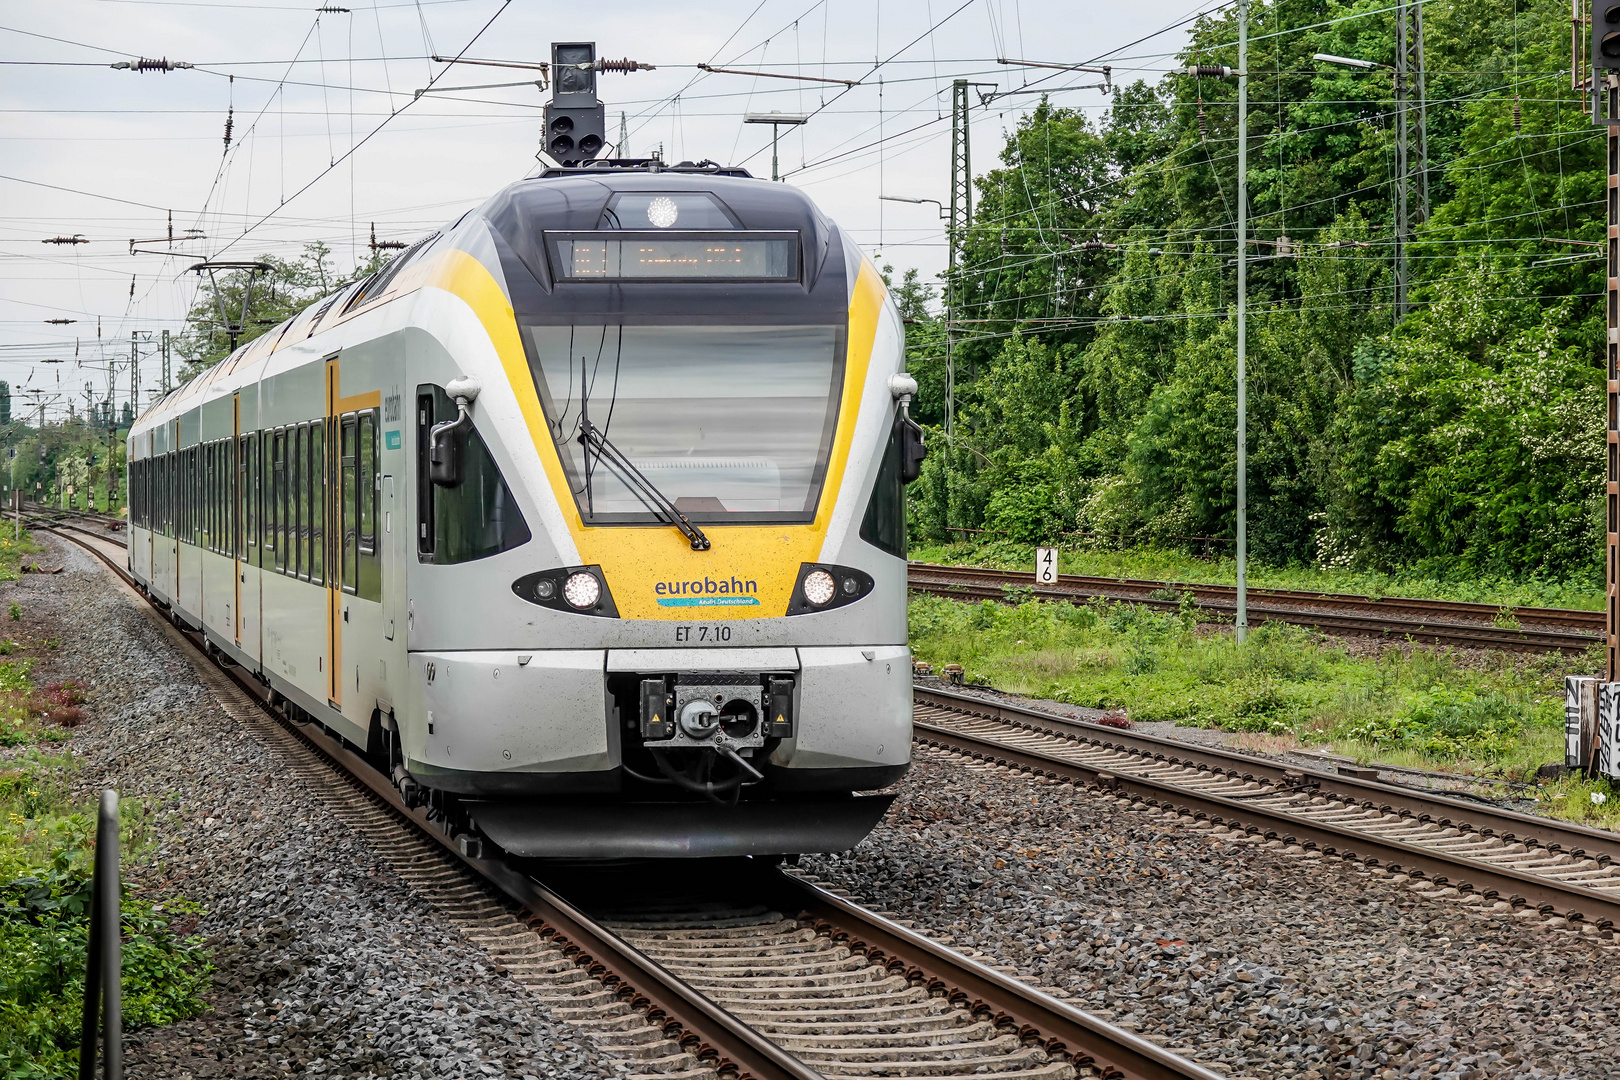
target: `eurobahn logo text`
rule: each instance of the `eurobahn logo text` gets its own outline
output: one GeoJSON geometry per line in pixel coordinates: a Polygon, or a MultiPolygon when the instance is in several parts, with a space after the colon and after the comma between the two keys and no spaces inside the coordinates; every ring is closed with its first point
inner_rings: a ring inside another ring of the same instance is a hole
{"type": "Polygon", "coordinates": [[[667,582],[657,582],[654,592],[659,595],[658,605],[668,607],[751,606],[757,606],[757,581],[734,578],[718,580],[706,578],[667,582]]]}

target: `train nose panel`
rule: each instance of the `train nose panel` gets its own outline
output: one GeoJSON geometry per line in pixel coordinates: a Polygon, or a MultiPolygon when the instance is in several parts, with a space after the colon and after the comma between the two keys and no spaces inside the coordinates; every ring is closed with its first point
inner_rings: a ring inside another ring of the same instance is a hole
{"type": "Polygon", "coordinates": [[[698,858],[755,855],[831,853],[853,849],[878,823],[896,796],[887,794],[797,801],[743,802],[733,807],[706,803],[622,803],[542,805],[470,801],[464,804],[472,819],[488,838],[508,852],[523,857],[596,859],[601,858],[698,858]]]}

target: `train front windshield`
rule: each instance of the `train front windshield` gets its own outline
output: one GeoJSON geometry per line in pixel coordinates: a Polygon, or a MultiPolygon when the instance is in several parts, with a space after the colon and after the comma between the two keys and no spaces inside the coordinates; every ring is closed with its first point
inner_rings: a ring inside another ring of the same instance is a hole
{"type": "Polygon", "coordinates": [[[838,331],[830,326],[526,326],[532,374],[581,515],[593,525],[659,521],[633,483],[580,441],[585,423],[591,425],[683,513],[696,522],[737,524],[812,520],[819,498],[836,425],[843,370],[838,331]]]}

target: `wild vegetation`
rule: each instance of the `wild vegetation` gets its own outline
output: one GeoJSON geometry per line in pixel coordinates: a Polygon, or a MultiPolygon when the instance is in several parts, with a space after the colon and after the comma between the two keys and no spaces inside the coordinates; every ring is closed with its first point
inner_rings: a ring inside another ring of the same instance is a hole
{"type": "Polygon", "coordinates": [[[1268,622],[1252,631],[1247,645],[1198,622],[1190,601],[1176,614],[1120,603],[970,603],[918,596],[911,601],[912,646],[917,657],[932,663],[961,663],[970,679],[1010,691],[1096,709],[1121,710],[1135,723],[1165,722],[1275,738],[1256,742],[1256,748],[1275,750],[1306,746],[1359,758],[1525,779],[1545,762],[1562,760],[1562,677],[1572,666],[1567,657],[1496,654],[1488,662],[1461,657],[1447,649],[1392,644],[1370,654],[1298,627],[1268,622]]]}
{"type": "MultiPolygon", "coordinates": [[[[9,603],[8,634],[0,639],[0,922],[0,1074],[10,1078],[66,1080],[76,1074],[89,922],[90,872],[94,850],[95,807],[73,791],[74,757],[60,745],[85,717],[86,688],[69,679],[40,685],[33,674],[41,655],[60,647],[55,637],[31,635],[23,606],[14,600],[9,603]]],[[[210,969],[206,952],[178,928],[197,914],[195,907],[177,896],[135,894],[126,879],[122,910],[124,1024],[129,1028],[159,1024],[197,1013],[210,969]]],[[[153,838],[144,807],[137,800],[122,801],[121,843],[126,854],[137,858],[153,838]]],[[[25,535],[19,543],[0,536],[0,579],[15,579],[21,555],[36,550],[25,535]]]]}
{"type": "MultiPolygon", "coordinates": [[[[1601,610],[1604,600],[1601,583],[1586,578],[1563,582],[1501,574],[1482,574],[1470,577],[1441,577],[1405,569],[1386,571],[1365,567],[1302,565],[1279,567],[1249,561],[1246,578],[1251,589],[1272,588],[1360,595],[1376,598],[1398,596],[1496,605],[1505,609],[1523,606],[1601,610]]],[[[1059,549],[1059,572],[1064,574],[1184,583],[1236,584],[1236,562],[1232,556],[1200,557],[1180,549],[1158,546],[1108,547],[1076,541],[1073,546],[1059,549]]],[[[912,544],[909,555],[914,561],[985,567],[1030,573],[1034,565],[1034,546],[1009,540],[982,538],[966,542],[912,544]]]]}
{"type": "MultiPolygon", "coordinates": [[[[1439,582],[1536,579],[1588,590],[1601,583],[1599,503],[1602,467],[1602,139],[1569,86],[1569,10],[1549,0],[1425,3],[1430,208],[1411,245],[1412,313],[1397,323],[1392,307],[1394,112],[1389,74],[1317,63],[1318,52],[1392,63],[1395,32],[1387,3],[1320,1],[1251,5],[1249,190],[1251,206],[1248,463],[1250,551],[1262,564],[1365,569],[1439,582]]],[[[1118,88],[1098,123],[1054,97],[1016,123],[994,168],[978,177],[974,222],[961,247],[956,429],[944,435],[942,328],[930,290],[914,279],[900,294],[933,451],[912,497],[914,540],[931,543],[961,540],[965,528],[1028,545],[1067,534],[1075,546],[1151,545],[1229,558],[1235,523],[1235,89],[1231,81],[1174,74],[1118,88]]],[[[1197,21],[1182,61],[1236,66],[1234,11],[1230,6],[1197,21]]]]}

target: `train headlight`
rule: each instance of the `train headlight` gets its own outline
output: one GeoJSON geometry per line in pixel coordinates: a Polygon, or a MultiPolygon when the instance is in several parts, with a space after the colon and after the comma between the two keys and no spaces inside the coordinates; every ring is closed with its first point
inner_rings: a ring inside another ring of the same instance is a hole
{"type": "Polygon", "coordinates": [[[587,609],[595,606],[601,597],[601,584],[594,574],[584,571],[578,571],[569,576],[564,586],[563,595],[568,604],[577,609],[587,609]]]}
{"type": "Polygon", "coordinates": [[[819,607],[829,603],[835,595],[835,584],[833,576],[826,571],[818,569],[807,575],[803,583],[804,596],[811,604],[819,607]]]}

